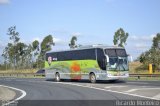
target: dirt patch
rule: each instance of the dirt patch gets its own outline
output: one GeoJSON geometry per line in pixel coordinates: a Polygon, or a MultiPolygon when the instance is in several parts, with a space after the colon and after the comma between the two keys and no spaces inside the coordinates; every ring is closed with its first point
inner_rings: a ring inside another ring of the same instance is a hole
{"type": "Polygon", "coordinates": [[[8,101],[9,100],[13,100],[16,95],[16,93],[12,90],[2,86],[0,86],[0,101],[3,100],[1,101],[5,100],[8,101]]]}

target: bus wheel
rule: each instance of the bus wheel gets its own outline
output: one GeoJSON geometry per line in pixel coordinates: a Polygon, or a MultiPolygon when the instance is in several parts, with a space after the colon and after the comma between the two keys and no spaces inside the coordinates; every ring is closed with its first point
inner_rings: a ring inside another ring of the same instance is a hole
{"type": "Polygon", "coordinates": [[[118,81],[118,79],[114,79],[116,80],[109,80],[110,83],[114,83],[118,81]]]}
{"type": "Polygon", "coordinates": [[[55,81],[58,82],[60,81],[60,75],[61,74],[57,73],[55,75],[55,81]]]}
{"type": "Polygon", "coordinates": [[[90,82],[92,83],[96,83],[96,77],[94,73],[91,73],[90,76],[90,82]]]}

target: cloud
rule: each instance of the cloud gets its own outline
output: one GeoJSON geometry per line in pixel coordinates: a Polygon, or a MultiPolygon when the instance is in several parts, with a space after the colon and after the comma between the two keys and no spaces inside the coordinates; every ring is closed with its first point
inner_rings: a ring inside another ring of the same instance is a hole
{"type": "Polygon", "coordinates": [[[3,63],[3,59],[4,60],[2,56],[1,56],[6,45],[7,44],[1,41],[0,42],[0,64],[3,63]]]}
{"type": "Polygon", "coordinates": [[[153,38],[157,35],[153,34],[152,35],[146,36],[134,36],[136,35],[132,36],[129,36],[128,40],[127,41],[126,50],[127,48],[128,53],[132,55],[135,60],[141,53],[146,51],[150,49],[152,45],[152,42],[153,38]]]}
{"type": "Polygon", "coordinates": [[[0,50],[1,50],[7,45],[4,41],[3,43],[0,39],[0,50]]]}
{"type": "Polygon", "coordinates": [[[136,35],[132,36],[129,36],[129,40],[140,41],[152,41],[153,37],[157,36],[154,34],[153,34],[149,36],[134,36],[136,35]]]}
{"type": "Polygon", "coordinates": [[[136,50],[144,50],[142,51],[147,50],[151,47],[152,44],[152,41],[153,37],[157,36],[154,34],[153,34],[149,36],[130,36],[127,42],[127,43],[130,47],[135,49],[136,50]]]}
{"type": "Polygon", "coordinates": [[[31,42],[35,41],[36,40],[40,42],[42,42],[42,39],[40,37],[36,37],[34,38],[33,38],[31,42]]]}
{"type": "MultiPolygon", "coordinates": [[[[0,64],[4,62],[4,58],[2,56],[4,50],[8,43],[8,40],[5,35],[4,37],[2,32],[1,34],[0,35],[0,64]],[[1,37],[1,35],[2,35],[2,36],[1,37]]],[[[0,4],[1,6],[1,3],[0,4]]],[[[1,32],[3,31],[0,31],[1,32]]],[[[1,0],[0,1],[1,2],[1,0]]]]}
{"type": "Polygon", "coordinates": [[[10,3],[10,0],[0,0],[0,4],[6,4],[10,3]]]}
{"type": "MultiPolygon", "coordinates": [[[[64,40],[59,38],[53,37],[53,41],[55,44],[56,45],[66,45],[67,43],[68,42],[64,40]]],[[[35,41],[36,40],[37,40],[41,43],[43,39],[40,38],[40,37],[36,37],[32,39],[31,42],[35,41]]]]}
{"type": "Polygon", "coordinates": [[[140,44],[135,44],[135,46],[134,47],[138,49],[148,49],[150,46],[146,44],[142,43],[138,43],[140,44]]]}
{"type": "Polygon", "coordinates": [[[70,35],[74,36],[78,36],[77,37],[81,36],[81,33],[79,32],[75,32],[70,35]]]}
{"type": "Polygon", "coordinates": [[[66,45],[67,43],[68,42],[59,38],[55,38],[54,36],[53,40],[55,43],[55,45],[66,45]]]}
{"type": "Polygon", "coordinates": [[[64,35],[62,34],[68,35],[70,32],[64,29],[56,29],[52,30],[53,32],[54,33],[61,34],[64,35]]]}

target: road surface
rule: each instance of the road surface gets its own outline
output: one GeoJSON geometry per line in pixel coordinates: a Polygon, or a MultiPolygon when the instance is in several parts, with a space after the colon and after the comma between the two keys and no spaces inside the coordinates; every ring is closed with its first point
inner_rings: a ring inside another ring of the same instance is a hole
{"type": "MultiPolygon", "coordinates": [[[[63,82],[45,81],[45,79],[33,79],[13,78],[0,78],[0,85],[4,85],[17,88],[22,90],[26,92],[26,95],[16,104],[19,106],[23,105],[24,106],[31,106],[29,105],[36,106],[34,105],[41,106],[50,106],[48,105],[53,106],[51,105],[57,106],[61,105],[66,106],[72,105],[81,106],[101,106],[99,105],[107,106],[118,105],[120,106],[121,100],[123,104],[125,100],[129,101],[128,103],[133,100],[133,102],[137,101],[138,100],[142,101],[151,100],[160,100],[160,82],[156,81],[125,81],[127,82],[121,81],[113,83],[105,82],[99,82],[95,84],[92,84],[85,81],[70,82],[68,81],[63,82]]],[[[160,103],[156,101],[156,104],[160,105],[160,103]]],[[[19,94],[17,90],[18,96],[20,96],[20,92],[19,94]]]]}

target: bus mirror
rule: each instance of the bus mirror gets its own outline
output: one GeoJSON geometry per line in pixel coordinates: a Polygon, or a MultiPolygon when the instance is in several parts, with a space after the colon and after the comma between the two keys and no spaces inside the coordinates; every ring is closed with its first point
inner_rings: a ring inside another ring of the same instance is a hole
{"type": "Polygon", "coordinates": [[[106,55],[107,63],[109,63],[109,59],[108,55],[106,55]]]}
{"type": "Polygon", "coordinates": [[[106,59],[107,63],[109,63],[109,59],[108,55],[106,55],[106,59]]]}

